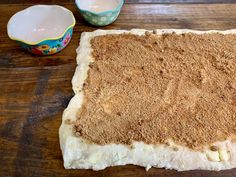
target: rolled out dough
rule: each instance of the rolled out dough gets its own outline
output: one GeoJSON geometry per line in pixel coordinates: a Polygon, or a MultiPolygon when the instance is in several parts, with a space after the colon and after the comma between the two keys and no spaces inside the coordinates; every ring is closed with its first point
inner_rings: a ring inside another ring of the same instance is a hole
{"type": "MultiPolygon", "coordinates": [[[[148,169],[152,167],[175,169],[179,171],[196,169],[213,170],[219,170],[228,169],[236,167],[236,143],[233,143],[229,140],[222,142],[216,142],[224,145],[231,156],[228,161],[212,161],[207,158],[207,153],[211,153],[208,149],[201,151],[194,151],[186,147],[176,145],[174,143],[168,146],[164,144],[156,145],[149,145],[142,142],[134,142],[131,149],[128,145],[118,144],[99,145],[86,143],[87,142],[80,137],[75,137],[72,130],[74,125],[65,123],[67,119],[75,122],[77,118],[76,115],[82,104],[83,98],[82,86],[87,76],[89,63],[94,61],[91,54],[92,50],[90,44],[90,40],[96,36],[110,34],[119,34],[127,32],[139,35],[143,35],[147,30],[139,29],[134,29],[130,31],[120,30],[97,30],[93,32],[84,32],[81,36],[80,45],[77,50],[77,65],[75,73],[72,80],[72,84],[75,95],[71,100],[68,106],[65,110],[63,114],[61,127],[59,129],[60,145],[62,151],[64,162],[64,167],[67,169],[87,169],[100,170],[110,166],[132,164],[142,166],[148,169]],[[178,147],[178,151],[177,149],[172,147],[178,147]]],[[[212,33],[217,32],[225,34],[236,33],[236,30],[217,31],[213,30],[209,31],[199,31],[183,29],[162,29],[156,30],[156,34],[160,35],[164,33],[170,33],[174,32],[178,34],[191,32],[196,33],[212,33]]]]}

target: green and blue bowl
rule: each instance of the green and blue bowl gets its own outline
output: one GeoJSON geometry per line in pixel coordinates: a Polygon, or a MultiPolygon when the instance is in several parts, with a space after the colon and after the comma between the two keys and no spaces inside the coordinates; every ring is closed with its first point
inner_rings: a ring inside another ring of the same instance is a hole
{"type": "Polygon", "coordinates": [[[54,54],[60,51],[66,47],[71,39],[73,31],[75,24],[75,19],[71,11],[63,7],[56,5],[35,5],[21,11],[12,16],[8,23],[7,28],[8,35],[11,39],[16,41],[21,44],[22,47],[28,51],[34,54],[41,55],[49,55],[54,54]]]}
{"type": "Polygon", "coordinates": [[[112,23],[116,20],[119,15],[121,9],[124,3],[124,0],[76,0],[75,2],[81,14],[86,21],[93,25],[98,26],[104,26],[108,25],[112,23]]]}

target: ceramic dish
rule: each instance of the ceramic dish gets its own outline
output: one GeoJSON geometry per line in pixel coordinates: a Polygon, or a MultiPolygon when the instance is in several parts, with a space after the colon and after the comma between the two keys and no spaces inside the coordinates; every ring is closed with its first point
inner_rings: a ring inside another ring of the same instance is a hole
{"type": "Polygon", "coordinates": [[[70,40],[72,36],[73,28],[75,24],[75,19],[71,11],[63,7],[55,5],[35,5],[19,12],[12,16],[8,23],[7,27],[8,35],[11,39],[16,41],[20,43],[25,49],[32,53],[40,55],[48,55],[56,53],[60,51],[65,47],[66,47],[70,40]]]}
{"type": "Polygon", "coordinates": [[[124,0],[75,0],[76,4],[81,14],[87,22],[88,22],[93,25],[98,26],[103,26],[108,25],[114,22],[117,18],[124,3],[124,0]]]}

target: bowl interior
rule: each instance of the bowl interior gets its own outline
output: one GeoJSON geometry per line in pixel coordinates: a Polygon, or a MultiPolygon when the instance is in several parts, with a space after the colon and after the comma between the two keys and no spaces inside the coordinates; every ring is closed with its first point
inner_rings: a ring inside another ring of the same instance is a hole
{"type": "Polygon", "coordinates": [[[15,14],[8,22],[8,33],[11,38],[13,38],[30,43],[34,43],[50,38],[56,38],[63,34],[67,28],[74,24],[75,20],[72,13],[70,11],[63,7],[55,5],[37,5],[28,8],[15,14]]]}
{"type": "Polygon", "coordinates": [[[76,2],[80,9],[89,11],[95,13],[99,13],[108,11],[112,11],[119,7],[119,5],[123,3],[123,0],[76,0],[76,2]]]}

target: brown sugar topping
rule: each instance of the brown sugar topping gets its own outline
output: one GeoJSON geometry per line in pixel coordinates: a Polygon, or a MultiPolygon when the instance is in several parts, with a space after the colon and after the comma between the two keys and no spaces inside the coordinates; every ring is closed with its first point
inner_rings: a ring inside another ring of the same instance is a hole
{"type": "Polygon", "coordinates": [[[131,34],[109,35],[95,37],[91,41],[93,51],[92,54],[95,61],[91,63],[87,78],[83,89],[85,96],[83,105],[78,114],[78,119],[76,123],[76,130],[79,135],[93,143],[103,144],[116,143],[129,144],[133,141],[141,141],[154,144],[161,143],[166,143],[167,140],[172,140],[177,143],[194,149],[206,145],[231,137],[236,134],[236,35],[232,34],[223,35],[218,33],[206,34],[197,34],[189,33],[180,35],[174,34],[167,34],[159,36],[153,34],[140,36],[131,34]]]}

